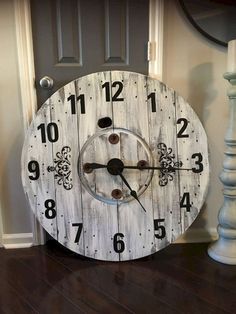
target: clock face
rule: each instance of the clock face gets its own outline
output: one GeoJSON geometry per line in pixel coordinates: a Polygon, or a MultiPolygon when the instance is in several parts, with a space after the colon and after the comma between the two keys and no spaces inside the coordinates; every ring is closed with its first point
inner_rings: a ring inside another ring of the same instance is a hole
{"type": "Polygon", "coordinates": [[[203,204],[207,189],[209,175],[208,152],[206,134],[198,118],[191,107],[173,90],[157,80],[137,73],[118,71],[108,71],[91,74],[71,82],[59,90],[46,101],[38,112],[29,129],[25,141],[22,154],[22,179],[24,188],[32,209],[40,223],[52,237],[68,248],[82,255],[102,260],[118,261],[140,258],[156,252],[177,239],[191,224],[197,216],[203,204]]]}

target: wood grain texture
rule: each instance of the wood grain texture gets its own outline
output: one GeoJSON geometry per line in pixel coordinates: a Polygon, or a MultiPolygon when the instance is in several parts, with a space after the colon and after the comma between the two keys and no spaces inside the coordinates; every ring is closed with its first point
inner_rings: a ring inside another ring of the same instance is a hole
{"type": "Polygon", "coordinates": [[[166,249],[156,253],[152,257],[124,263],[105,263],[81,257],[66,249],[54,241],[49,241],[47,245],[18,250],[8,250],[0,249],[0,274],[1,278],[0,297],[0,313],[18,313],[22,314],[35,313],[96,313],[157,313],[157,309],[162,313],[200,314],[222,314],[235,312],[235,282],[236,270],[234,266],[227,266],[213,261],[206,253],[208,244],[181,244],[171,245],[166,249]]]}
{"type": "Polygon", "coordinates": [[[22,176],[23,184],[27,197],[29,200],[31,208],[35,214],[40,223],[46,230],[49,233],[57,240],[57,223],[56,219],[47,219],[45,216],[45,201],[49,199],[55,200],[55,194],[54,177],[53,173],[48,173],[47,168],[48,166],[53,164],[53,151],[52,144],[46,140],[43,144],[41,131],[37,128],[41,125],[47,126],[51,122],[50,99],[45,104],[39,111],[29,128],[28,133],[30,136],[26,137],[24,144],[22,158],[22,170],[25,174],[22,176]],[[35,173],[28,170],[29,161],[37,162],[40,170],[40,175],[38,180],[34,180],[29,177],[36,177],[35,173]]]}
{"type": "MultiPolygon", "coordinates": [[[[156,112],[151,111],[151,102],[149,98],[147,105],[149,109],[150,141],[150,145],[154,159],[154,165],[161,165],[161,153],[163,153],[163,162],[168,162],[172,160],[176,160],[176,148],[177,144],[175,127],[176,123],[175,110],[173,103],[174,91],[168,88],[162,83],[149,78],[147,81],[147,95],[154,93],[156,104],[156,112]],[[165,144],[160,147],[161,143],[165,144]]],[[[178,198],[179,198],[179,180],[178,176],[167,172],[166,176],[160,177],[161,173],[156,170],[152,182],[152,196],[154,204],[154,219],[162,219],[165,221],[160,224],[165,226],[167,236],[163,238],[155,238],[156,246],[162,248],[174,241],[177,235],[181,234],[180,214],[178,198]],[[163,185],[165,181],[161,180],[166,179],[166,185],[163,185]],[[163,181],[162,185],[159,184],[163,181]]]]}
{"type": "MultiPolygon", "coordinates": [[[[78,134],[81,149],[82,151],[85,145],[84,153],[80,153],[80,164],[87,162],[98,161],[104,161],[104,138],[99,137],[101,130],[98,125],[98,120],[107,117],[112,117],[112,110],[111,103],[105,101],[105,95],[101,87],[105,81],[109,81],[110,77],[109,71],[104,73],[95,73],[78,80],[77,85],[77,93],[84,93],[86,96],[86,114],[82,114],[78,111],[79,130],[78,134]],[[88,148],[86,145],[93,136],[100,139],[100,141],[92,140],[88,148]]],[[[113,247],[112,236],[118,231],[117,210],[115,206],[106,202],[102,202],[90,194],[84,185],[82,185],[82,192],[81,196],[83,212],[83,230],[85,245],[85,255],[91,257],[102,259],[118,260],[119,256],[114,252],[113,247]]],[[[93,173],[89,179],[93,189],[99,191],[100,187],[100,182],[103,181],[105,191],[112,179],[103,172],[99,171],[102,174],[93,173]],[[97,174],[98,176],[98,180],[96,180],[97,174]]],[[[104,162],[108,162],[107,158],[104,162]]]]}
{"type": "MultiPolygon", "coordinates": [[[[187,124],[186,129],[183,134],[189,137],[179,137],[177,143],[178,160],[182,161],[185,167],[190,169],[193,167],[199,170],[199,165],[196,163],[200,162],[199,155],[202,159],[201,163],[205,173],[209,173],[208,148],[205,144],[207,142],[207,138],[202,126],[196,114],[193,110],[184,100],[181,96],[177,95],[176,98],[176,121],[184,117],[187,117],[187,124]]],[[[182,208],[182,220],[181,224],[184,232],[197,216],[203,204],[206,194],[206,189],[201,187],[207,187],[208,185],[209,176],[204,175],[204,173],[195,173],[192,171],[179,171],[180,191],[180,200],[187,191],[190,193],[190,198],[191,208],[189,212],[186,212],[186,208],[182,208]]],[[[176,134],[178,134],[183,125],[183,122],[178,124],[177,123],[176,134]]]]}
{"type": "MultiPolygon", "coordinates": [[[[75,240],[78,229],[78,227],[72,225],[74,224],[82,223],[83,219],[81,198],[77,196],[81,194],[81,184],[78,176],[77,165],[80,148],[79,140],[78,136],[73,135],[78,133],[78,122],[77,115],[72,113],[71,101],[67,100],[73,95],[76,95],[75,84],[73,83],[67,85],[57,93],[53,94],[51,97],[51,112],[52,120],[57,123],[59,133],[59,137],[57,141],[53,143],[53,164],[51,165],[54,169],[50,170],[54,173],[55,188],[55,192],[57,216],[58,241],[69,248],[82,254],[84,254],[84,247],[83,232],[78,243],[75,240]],[[78,194],[74,193],[78,190],[78,194]],[[66,207],[68,210],[64,210],[66,207]]],[[[79,110],[79,108],[74,109],[79,110]]]]}
{"type": "Polygon", "coordinates": [[[39,111],[28,132],[22,154],[22,174],[23,184],[33,210],[41,223],[49,233],[63,245],[80,254],[97,259],[114,261],[135,259],[154,253],[174,241],[188,228],[197,216],[204,201],[208,184],[209,170],[207,141],[205,132],[200,121],[190,106],[175,91],[158,81],[137,73],[121,71],[108,71],[91,74],[71,82],[52,95],[39,111]],[[84,164],[96,162],[105,165],[114,158],[119,159],[126,166],[137,166],[138,162],[144,160],[149,166],[162,167],[162,170],[144,169],[122,169],[122,174],[126,181],[118,173],[112,174],[105,168],[97,169],[89,173],[84,172],[84,164]],[[38,163],[40,171],[39,177],[34,180],[35,171],[28,163],[33,160],[38,163]],[[121,192],[119,200],[113,197],[112,192],[117,189],[121,192]],[[113,143],[109,138],[114,135],[118,137],[118,143],[113,143]],[[138,200],[131,196],[131,190],[136,191],[138,200]]]}
{"type": "MultiPolygon", "coordinates": [[[[150,254],[153,250],[154,242],[153,217],[153,210],[151,194],[151,187],[149,186],[139,198],[146,211],[146,213],[135,199],[131,199],[128,203],[124,203],[119,206],[119,231],[124,234],[125,250],[121,255],[122,260],[132,259],[150,254]]],[[[113,101],[113,111],[115,127],[122,127],[141,137],[144,143],[148,143],[148,135],[149,129],[147,117],[148,111],[145,105],[146,95],[146,77],[135,73],[123,72],[112,72],[112,82],[122,82],[124,87],[120,96],[125,100],[121,102],[113,101]]],[[[122,138],[121,147],[121,157],[125,164],[132,165],[136,165],[139,160],[145,160],[152,164],[152,161],[150,157],[151,153],[147,153],[143,148],[144,145],[138,145],[137,142],[122,138]]],[[[133,170],[125,169],[123,173],[132,188],[138,191],[140,184],[143,180],[139,177],[146,174],[146,170],[143,175],[139,170],[133,170]]]]}

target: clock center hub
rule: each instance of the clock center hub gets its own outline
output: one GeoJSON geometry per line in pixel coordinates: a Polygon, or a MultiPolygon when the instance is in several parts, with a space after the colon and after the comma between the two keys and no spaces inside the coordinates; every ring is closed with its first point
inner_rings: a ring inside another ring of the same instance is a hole
{"type": "Polygon", "coordinates": [[[131,194],[130,186],[132,190],[136,193],[138,197],[142,195],[149,186],[153,175],[153,170],[145,170],[141,168],[147,165],[153,166],[153,159],[151,151],[145,140],[133,132],[120,128],[109,128],[99,132],[88,138],[81,150],[78,162],[78,173],[82,184],[86,191],[95,198],[106,203],[113,204],[129,202],[134,200],[131,194]],[[118,138],[118,141],[111,141],[111,138],[118,138]],[[121,178],[121,173],[126,182],[121,178]],[[118,197],[115,193],[119,190],[118,197]]]}
{"type": "Polygon", "coordinates": [[[119,159],[118,158],[114,158],[110,160],[109,161],[107,165],[107,171],[112,175],[118,175],[123,172],[124,167],[124,163],[119,159]]]}

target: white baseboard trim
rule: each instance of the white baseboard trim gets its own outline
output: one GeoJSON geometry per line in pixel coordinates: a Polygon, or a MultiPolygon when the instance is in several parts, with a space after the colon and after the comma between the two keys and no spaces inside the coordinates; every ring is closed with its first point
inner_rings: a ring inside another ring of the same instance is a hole
{"type": "Polygon", "coordinates": [[[218,239],[218,235],[217,230],[216,228],[202,229],[204,228],[190,228],[179,238],[174,242],[177,243],[197,243],[210,242],[214,241],[218,239]]]}
{"type": "Polygon", "coordinates": [[[32,246],[33,246],[33,234],[31,233],[19,233],[15,234],[3,234],[2,239],[2,245],[5,249],[9,249],[28,248],[32,246]]]}
{"type": "MultiPolygon", "coordinates": [[[[181,237],[177,239],[174,243],[178,244],[179,243],[195,243],[212,242],[218,239],[218,234],[216,228],[205,229],[199,228],[189,229],[189,230],[184,233],[181,237]]],[[[34,245],[33,237],[33,233],[19,233],[17,234],[3,234],[2,239],[2,246],[6,249],[28,248],[34,245]]]]}

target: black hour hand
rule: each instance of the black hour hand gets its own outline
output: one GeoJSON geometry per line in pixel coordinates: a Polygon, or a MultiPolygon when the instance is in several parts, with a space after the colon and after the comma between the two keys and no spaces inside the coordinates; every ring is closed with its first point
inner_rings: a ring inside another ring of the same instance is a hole
{"type": "Polygon", "coordinates": [[[91,173],[94,169],[107,168],[107,165],[105,165],[97,163],[87,163],[83,164],[83,171],[86,173],[91,173]]]}

